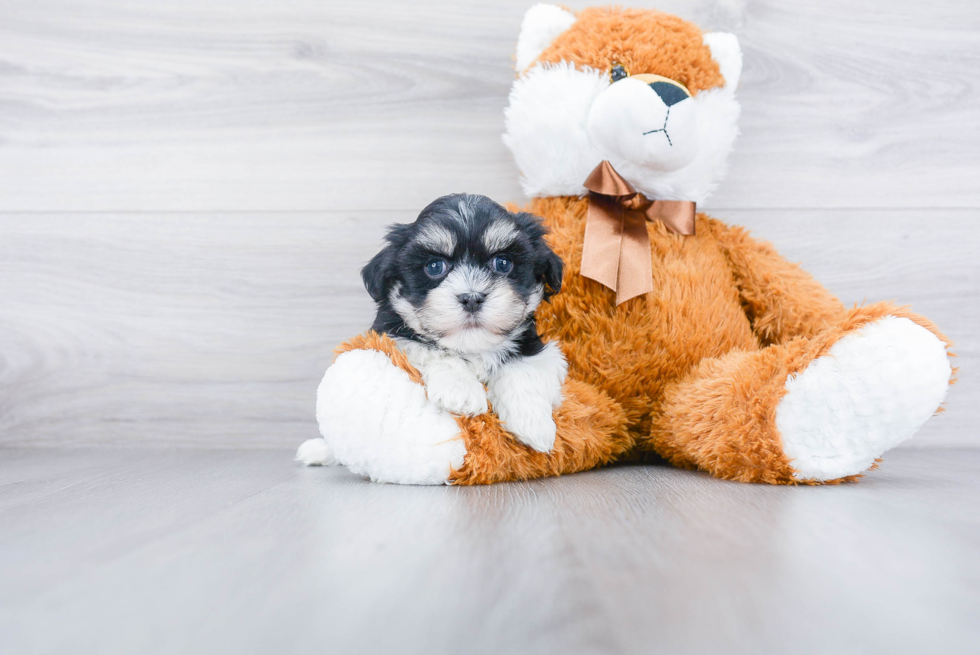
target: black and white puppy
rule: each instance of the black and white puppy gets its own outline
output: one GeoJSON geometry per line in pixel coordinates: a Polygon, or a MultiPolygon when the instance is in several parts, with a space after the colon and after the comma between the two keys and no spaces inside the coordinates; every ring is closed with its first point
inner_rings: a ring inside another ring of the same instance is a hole
{"type": "Polygon", "coordinates": [[[546,230],[532,213],[512,213],[484,196],[455,193],[438,199],[425,208],[414,223],[392,225],[387,232],[385,248],[364,267],[362,275],[366,288],[379,307],[373,330],[393,336],[422,375],[430,400],[451,413],[474,416],[488,412],[488,398],[505,428],[522,442],[539,451],[551,451],[556,431],[551,411],[561,403],[561,391],[568,365],[556,343],[543,344],[536,330],[534,313],[539,304],[561,288],[563,263],[543,240],[546,230]]]}

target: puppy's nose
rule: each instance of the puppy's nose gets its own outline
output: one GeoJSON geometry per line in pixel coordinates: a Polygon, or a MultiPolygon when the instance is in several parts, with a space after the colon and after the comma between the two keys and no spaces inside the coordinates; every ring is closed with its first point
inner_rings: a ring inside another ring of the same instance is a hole
{"type": "Polygon", "coordinates": [[[680,85],[662,81],[657,81],[648,84],[663,101],[665,105],[669,107],[689,97],[689,93],[680,85]]]}
{"type": "Polygon", "coordinates": [[[457,296],[459,301],[467,312],[474,313],[480,310],[486,297],[485,294],[479,293],[465,293],[457,296]]]}

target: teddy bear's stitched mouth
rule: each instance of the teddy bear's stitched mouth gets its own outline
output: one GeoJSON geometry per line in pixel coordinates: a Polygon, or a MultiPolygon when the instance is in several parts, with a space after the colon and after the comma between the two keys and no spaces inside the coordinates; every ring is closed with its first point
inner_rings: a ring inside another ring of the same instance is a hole
{"type": "Polygon", "coordinates": [[[648,131],[643,133],[644,136],[651,134],[658,133],[662,132],[667,139],[669,145],[672,147],[672,142],[666,128],[669,117],[671,107],[667,107],[667,112],[665,116],[664,122],[662,127],[658,129],[648,131]]]}

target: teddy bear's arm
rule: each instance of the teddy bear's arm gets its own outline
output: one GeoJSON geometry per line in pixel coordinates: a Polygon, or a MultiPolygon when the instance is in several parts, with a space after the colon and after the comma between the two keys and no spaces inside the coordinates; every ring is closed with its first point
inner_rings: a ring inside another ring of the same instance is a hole
{"type": "MultiPolygon", "coordinates": [[[[553,389],[549,404],[561,403],[551,413],[557,429],[552,446],[546,452],[528,446],[506,430],[500,418],[492,413],[471,417],[451,414],[427,398],[423,376],[392,338],[371,331],[347,341],[337,349],[337,360],[327,371],[317,391],[317,418],[323,439],[312,439],[301,445],[296,459],[307,465],[343,464],[351,471],[378,481],[406,484],[446,484],[469,485],[543,477],[581,471],[612,462],[635,445],[635,437],[629,430],[629,418],[621,406],[602,390],[580,381],[566,379],[559,392],[553,389]]],[[[564,357],[556,367],[553,357],[561,352],[555,347],[545,350],[552,374],[564,379],[564,357]]]]}
{"type": "Polygon", "coordinates": [[[806,271],[782,257],[771,244],[753,239],[744,228],[724,224],[713,219],[708,222],[728,258],[744,309],[756,334],[763,345],[782,344],[798,336],[812,337],[831,325],[838,323],[845,316],[845,308],[840,301],[806,271]]]}

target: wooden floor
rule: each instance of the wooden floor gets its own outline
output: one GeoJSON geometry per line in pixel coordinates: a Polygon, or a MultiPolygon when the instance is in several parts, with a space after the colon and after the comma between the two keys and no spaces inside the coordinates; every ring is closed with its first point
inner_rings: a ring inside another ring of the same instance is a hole
{"type": "Polygon", "coordinates": [[[784,488],[728,483],[666,467],[619,467],[555,479],[475,488],[426,488],[371,484],[340,468],[308,469],[293,465],[290,452],[271,450],[154,451],[150,449],[8,450],[0,458],[0,650],[4,653],[656,653],[976,653],[980,639],[980,451],[937,449],[895,452],[861,483],[819,488],[784,488]]]}

